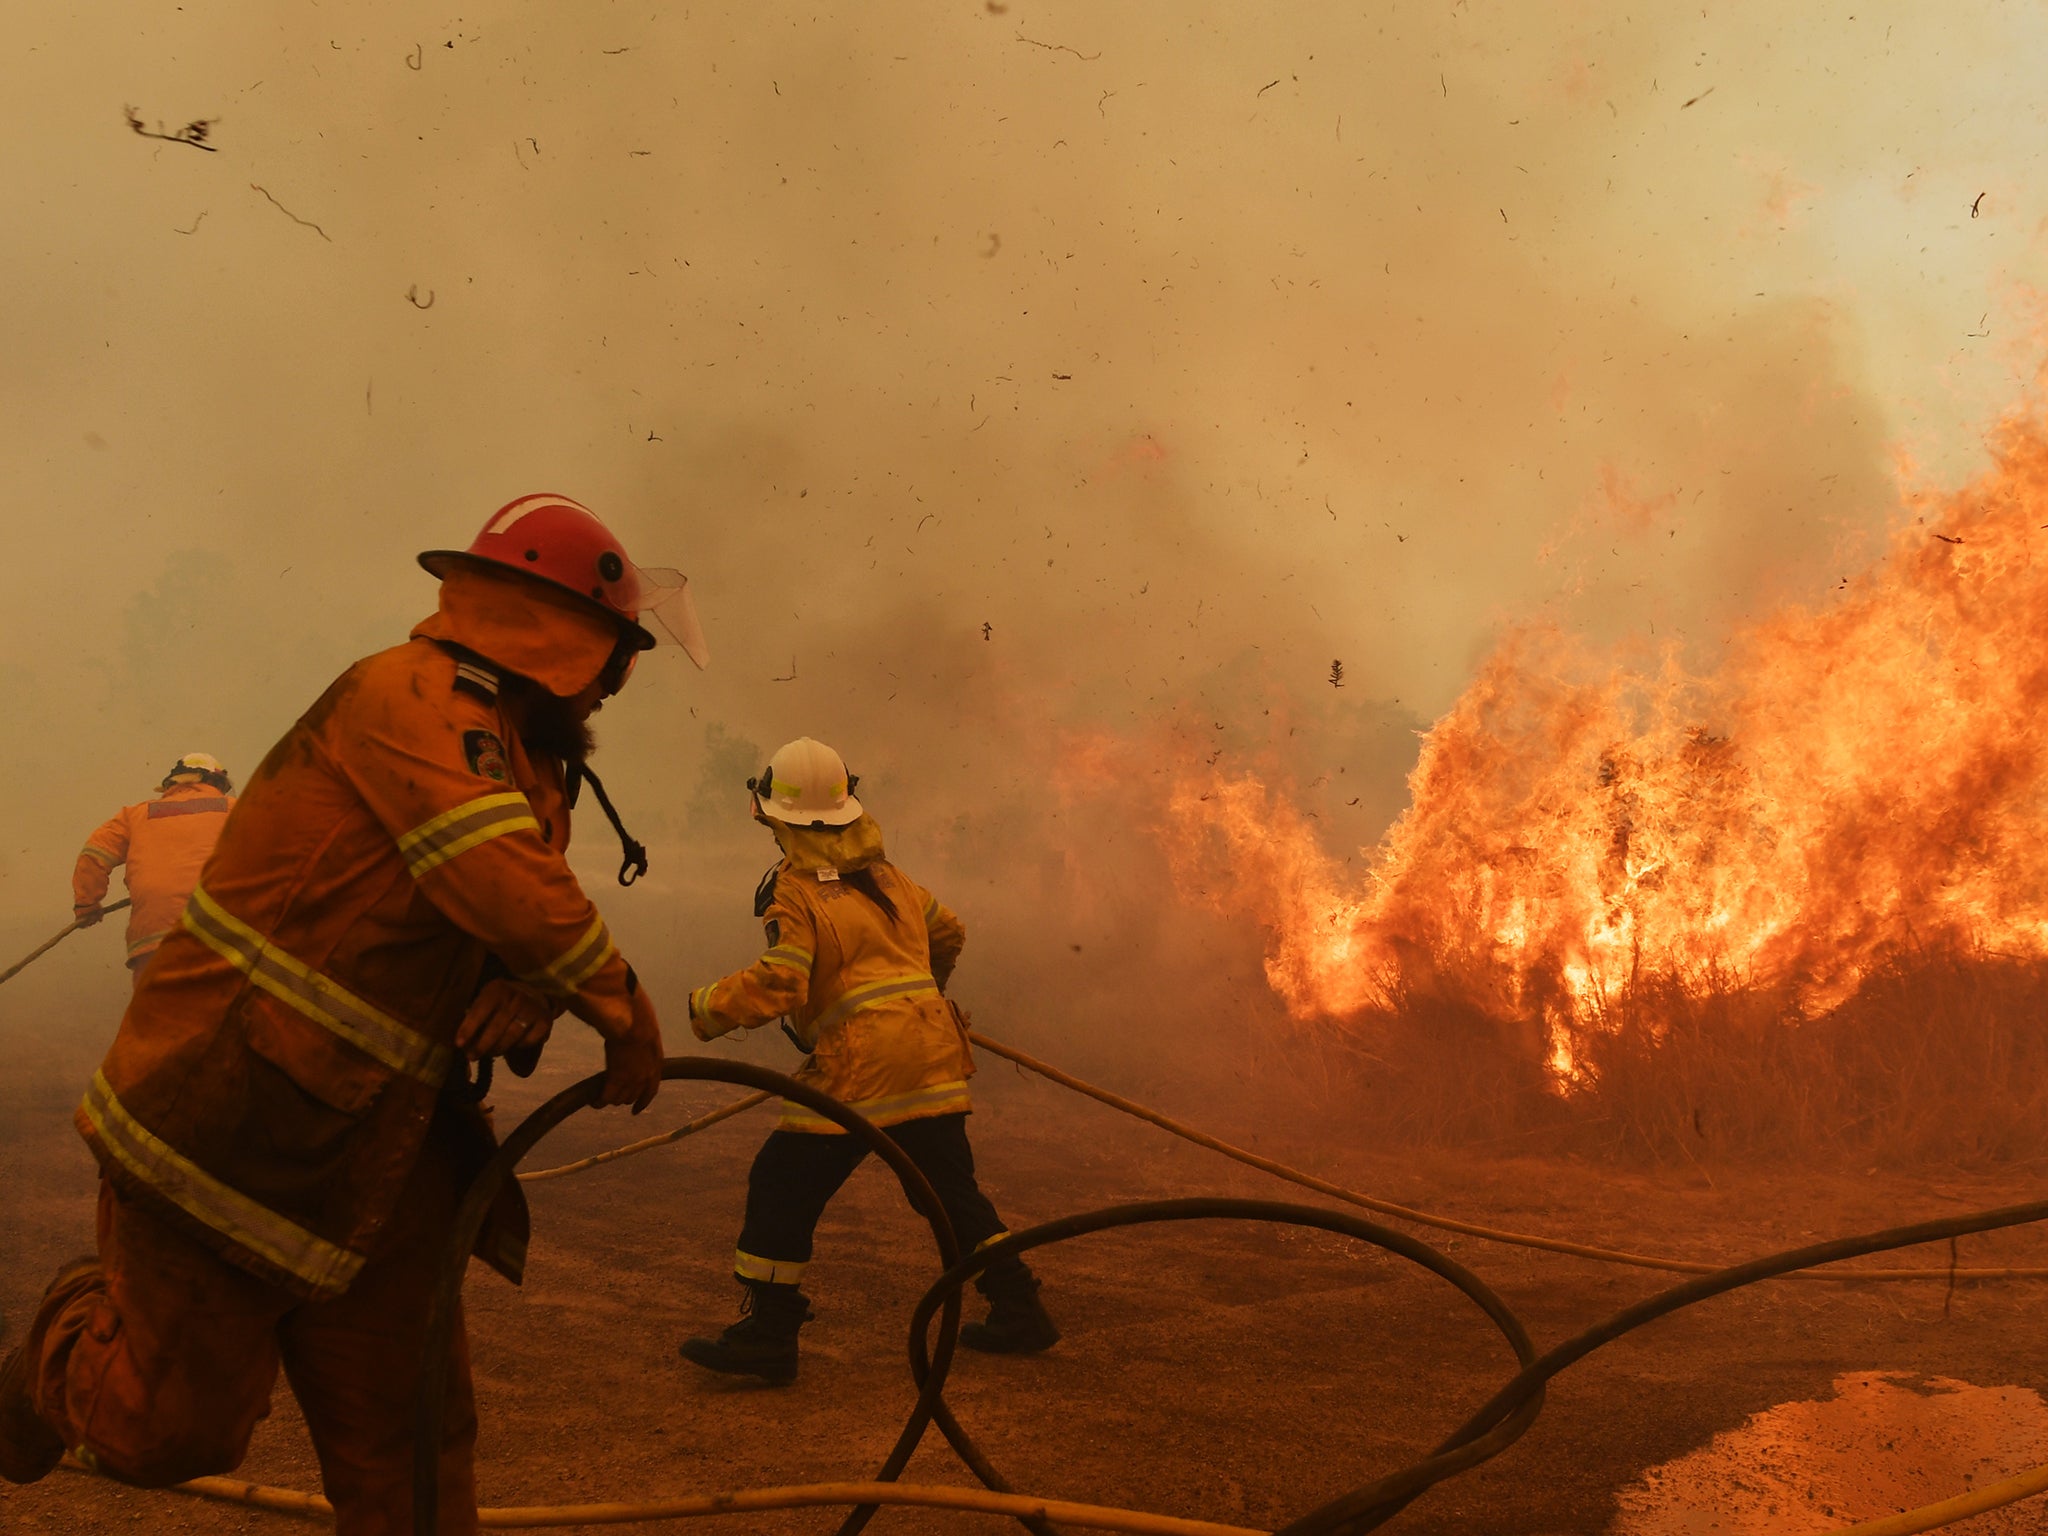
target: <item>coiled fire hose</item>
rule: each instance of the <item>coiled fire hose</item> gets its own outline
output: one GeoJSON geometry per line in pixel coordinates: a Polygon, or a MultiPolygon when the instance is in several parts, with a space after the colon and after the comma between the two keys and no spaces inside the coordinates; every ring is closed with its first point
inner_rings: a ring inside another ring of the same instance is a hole
{"type": "MultiPolygon", "coordinates": [[[[883,1502],[1007,1514],[1044,1536],[1053,1520],[1089,1528],[1180,1536],[1256,1536],[1241,1527],[1019,1495],[1010,1490],[944,1402],[943,1386],[952,1362],[963,1287],[998,1258],[1082,1236],[1145,1223],[1206,1219],[1274,1221],[1346,1234],[1405,1257],[1448,1280],[1484,1311],[1513,1349],[1521,1370],[1428,1457],[1302,1515],[1274,1536],[1347,1536],[1376,1529],[1433,1485],[1487,1461],[1515,1442],[1539,1414],[1549,1379],[1628,1331],[1712,1296],[1840,1260],[2048,1219],[2048,1200],[1973,1213],[1800,1248],[1709,1272],[1629,1307],[1538,1357],[1516,1316],[1474,1274],[1417,1239],[1340,1212],[1268,1201],[1196,1198],[1122,1205],[1039,1224],[963,1259],[930,1186],[887,1135],[835,1100],[766,1068],[710,1058],[670,1058],[663,1076],[748,1084],[756,1093],[659,1137],[547,1171],[550,1177],[672,1141],[778,1094],[816,1111],[865,1141],[895,1172],[914,1208],[930,1222],[945,1270],[914,1310],[908,1350],[918,1398],[888,1459],[873,1481],[762,1489],[644,1502],[481,1510],[481,1525],[495,1528],[617,1523],[819,1505],[853,1505],[839,1533],[854,1536],[883,1502]],[[932,1422],[985,1488],[902,1486],[895,1480],[932,1422]],[[936,1347],[928,1339],[935,1314],[940,1324],[936,1347]]],[[[415,1440],[415,1529],[430,1536],[437,1531],[439,1430],[455,1304],[472,1247],[491,1200],[518,1162],[546,1134],[596,1097],[602,1074],[565,1089],[525,1119],[470,1188],[454,1224],[431,1319],[415,1440]]],[[[1843,1529],[1836,1536],[1910,1536],[2048,1490],[2048,1466],[1934,1504],[1843,1529]]],[[[976,1044],[1227,1154],[1354,1204],[1372,1200],[1218,1142],[976,1034],[976,1044]]],[[[1708,1266],[1531,1239],[1374,1201],[1370,1208],[1481,1237],[1657,1268],[1708,1266]]],[[[180,1485],[185,1490],[266,1508],[325,1514],[330,1506],[313,1496],[220,1477],[180,1485]]],[[[2018,1275],[2040,1271],[1856,1270],[1858,1278],[2018,1275]]]]}

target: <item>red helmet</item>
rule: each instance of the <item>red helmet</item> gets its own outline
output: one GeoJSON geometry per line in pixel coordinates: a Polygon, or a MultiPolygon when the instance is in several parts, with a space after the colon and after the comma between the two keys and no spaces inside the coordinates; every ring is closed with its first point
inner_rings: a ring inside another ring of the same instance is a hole
{"type": "Polygon", "coordinates": [[[492,514],[466,551],[431,550],[417,557],[427,572],[442,577],[452,562],[470,561],[506,568],[566,590],[620,625],[624,635],[636,651],[655,647],[658,638],[638,621],[643,612],[669,605],[676,611],[661,614],[664,624],[701,667],[704,663],[703,644],[683,577],[671,571],[644,571],[631,561],[620,542],[590,510],[571,499],[551,492],[519,497],[492,514]]]}

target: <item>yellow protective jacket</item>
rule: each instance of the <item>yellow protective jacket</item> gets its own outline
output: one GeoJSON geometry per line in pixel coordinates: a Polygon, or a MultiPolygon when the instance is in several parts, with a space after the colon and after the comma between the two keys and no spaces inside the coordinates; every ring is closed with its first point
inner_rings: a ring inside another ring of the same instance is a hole
{"type": "MultiPolygon", "coordinates": [[[[492,956],[609,1036],[629,1030],[636,980],[563,856],[571,832],[561,763],[526,751],[499,697],[500,671],[480,653],[486,643],[518,657],[522,643],[556,656],[580,644],[594,678],[610,642],[572,627],[610,628],[521,583],[526,616],[503,633],[505,592],[481,591],[463,572],[443,582],[442,609],[405,644],[358,662],[339,678],[271,751],[248,783],[180,922],[148,968],[75,1118],[108,1178],[255,1275],[312,1298],[340,1294],[353,1282],[408,1177],[457,1056],[451,1042],[492,956]]],[[[479,1241],[478,1255],[516,1281],[525,1254],[525,1208],[512,1191],[479,1241]]],[[[477,1163],[493,1146],[480,1114],[451,1106],[477,1163]]]]}
{"type": "MultiPolygon", "coordinates": [[[[757,892],[756,913],[763,918],[767,947],[755,963],[691,994],[692,1031],[705,1040],[787,1016],[801,1047],[810,1053],[796,1077],[840,1099],[880,1126],[971,1109],[967,1080],[974,1070],[965,1029],[942,992],[966,939],[961,920],[884,858],[879,828],[865,816],[845,829],[799,829],[773,824],[786,856],[757,892]],[[853,869],[868,869],[898,910],[895,921],[839,876],[853,869]]],[[[784,1100],[780,1129],[843,1135],[838,1126],[784,1100]]]]}
{"type": "Polygon", "coordinates": [[[234,798],[205,783],[172,784],[159,798],[124,807],[91,834],[79,855],[73,874],[74,909],[82,911],[99,906],[107,895],[112,869],[125,865],[125,879],[131,903],[127,928],[127,966],[141,967],[176,923],[235,802],[234,798]]]}

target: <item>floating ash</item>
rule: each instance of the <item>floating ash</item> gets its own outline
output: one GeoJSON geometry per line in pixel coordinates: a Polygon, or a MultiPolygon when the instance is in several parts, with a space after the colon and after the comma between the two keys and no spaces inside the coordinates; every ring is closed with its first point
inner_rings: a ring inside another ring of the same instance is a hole
{"type": "MultiPolygon", "coordinates": [[[[1620,1493],[1612,1536],[1806,1536],[1915,1508],[2011,1477],[2038,1464],[2048,1437],[2048,1406],[2034,1390],[2013,1386],[1985,1388],[1943,1378],[1921,1379],[1902,1372],[1860,1372],[1836,1376],[1830,1399],[1786,1403],[1752,1417],[1740,1428],[1714,1437],[1708,1446],[1649,1471],[1620,1493]]],[[[1980,1514],[1967,1521],[1972,1536],[2036,1536],[2048,1527],[2048,1509],[2034,1498],[1980,1514]]]]}

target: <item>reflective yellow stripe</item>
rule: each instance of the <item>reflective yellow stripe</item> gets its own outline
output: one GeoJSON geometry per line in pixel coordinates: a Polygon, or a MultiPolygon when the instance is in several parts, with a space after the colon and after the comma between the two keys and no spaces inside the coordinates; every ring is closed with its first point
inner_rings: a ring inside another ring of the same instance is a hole
{"type": "Polygon", "coordinates": [[[397,841],[397,848],[415,879],[483,842],[516,831],[530,829],[538,833],[539,827],[526,796],[516,791],[483,796],[452,808],[402,835],[397,841]]]}
{"type": "Polygon", "coordinates": [[[130,958],[157,947],[170,931],[166,929],[138,938],[127,945],[126,953],[130,958]]]}
{"type": "Polygon", "coordinates": [[[928,925],[937,919],[940,908],[935,896],[929,896],[924,909],[924,919],[928,925]]]}
{"type": "MultiPolygon", "coordinates": [[[[885,1126],[906,1120],[944,1113],[965,1112],[971,1109],[971,1098],[965,1080],[954,1080],[905,1093],[852,1102],[849,1107],[876,1125],[885,1126]]],[[[778,1128],[798,1131],[842,1133],[839,1125],[788,1100],[783,1100],[778,1128]]]]}
{"type": "Polygon", "coordinates": [[[224,910],[202,887],[195,889],[183,913],[182,926],[248,976],[252,983],[386,1066],[436,1088],[447,1072],[453,1051],[437,1043],[376,1008],[281,949],[224,910]]]}
{"type": "Polygon", "coordinates": [[[327,1295],[339,1294],[350,1285],[364,1264],[364,1257],[322,1239],[213,1177],[153,1134],[126,1110],[101,1072],[95,1073],[81,1108],[109,1154],[139,1180],[201,1222],[327,1295]]]}
{"type": "Polygon", "coordinates": [[[520,978],[557,995],[573,994],[613,957],[616,951],[602,918],[598,917],[578,940],[556,960],[539,971],[528,973],[520,978]]]}
{"type": "Polygon", "coordinates": [[[81,850],[81,856],[91,858],[109,868],[115,867],[123,862],[122,856],[88,842],[81,850]]]}
{"type": "Polygon", "coordinates": [[[798,1284],[807,1266],[806,1262],[779,1261],[750,1254],[736,1248],[734,1274],[742,1280],[793,1285],[798,1284]]]}
{"type": "Polygon", "coordinates": [[[790,968],[808,975],[812,972],[814,961],[812,953],[799,947],[791,945],[777,945],[765,951],[761,957],[762,963],[790,968]]]}
{"type": "Polygon", "coordinates": [[[929,972],[887,979],[855,988],[842,995],[814,1021],[812,1028],[818,1034],[850,1015],[890,999],[938,992],[937,984],[929,972]]]}

